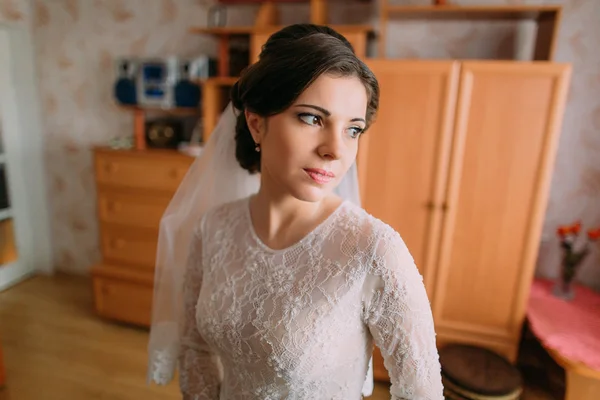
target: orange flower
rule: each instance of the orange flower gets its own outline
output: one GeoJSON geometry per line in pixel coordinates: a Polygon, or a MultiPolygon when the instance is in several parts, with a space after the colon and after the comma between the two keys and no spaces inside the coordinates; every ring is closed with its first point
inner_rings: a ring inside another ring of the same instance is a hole
{"type": "Polygon", "coordinates": [[[559,226],[557,230],[557,234],[562,238],[563,238],[568,235],[577,235],[581,232],[582,225],[580,221],[578,221],[570,225],[567,225],[559,226]]]}
{"type": "Polygon", "coordinates": [[[588,230],[587,234],[589,239],[593,241],[599,239],[600,237],[600,226],[599,228],[593,229],[588,230]]]}
{"type": "Polygon", "coordinates": [[[557,233],[561,238],[569,234],[569,228],[565,226],[559,226],[557,230],[557,233]]]}

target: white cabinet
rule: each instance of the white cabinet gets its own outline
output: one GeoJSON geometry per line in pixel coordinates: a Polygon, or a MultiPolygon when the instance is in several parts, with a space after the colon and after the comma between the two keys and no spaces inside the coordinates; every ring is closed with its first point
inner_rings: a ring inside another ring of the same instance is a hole
{"type": "Polygon", "coordinates": [[[52,272],[52,251],[51,247],[46,189],[44,175],[39,99],[36,83],[34,55],[30,34],[26,28],[0,24],[0,290],[6,289],[26,277],[36,272],[52,272]]]}

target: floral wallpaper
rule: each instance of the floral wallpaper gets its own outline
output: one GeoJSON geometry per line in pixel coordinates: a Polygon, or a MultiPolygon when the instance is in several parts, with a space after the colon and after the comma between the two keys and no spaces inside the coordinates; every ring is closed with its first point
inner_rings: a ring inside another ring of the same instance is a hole
{"type": "MultiPolygon", "coordinates": [[[[600,2],[593,0],[569,0],[563,2],[564,8],[556,60],[562,62],[569,62],[573,64],[573,73],[563,127],[552,183],[549,202],[540,249],[537,272],[539,276],[554,277],[558,272],[558,265],[560,257],[559,243],[556,233],[557,227],[578,220],[582,222],[584,229],[600,226],[600,95],[600,52],[596,49],[600,39],[600,2]]],[[[578,276],[579,280],[600,290],[600,243],[596,243],[592,248],[591,254],[582,265],[578,276]]]]}
{"type": "Polygon", "coordinates": [[[30,22],[31,14],[31,4],[30,0],[0,0],[0,23],[18,24],[22,24],[26,25],[30,22]]]}
{"type": "MultiPolygon", "coordinates": [[[[91,146],[104,143],[112,137],[129,134],[134,126],[131,115],[118,109],[112,99],[113,59],[120,56],[157,56],[169,54],[188,56],[198,53],[214,54],[216,48],[210,38],[187,33],[189,27],[207,25],[207,0],[0,0],[0,21],[31,24],[36,48],[46,139],[46,160],[56,267],[67,272],[86,273],[92,265],[100,260],[91,146]]],[[[557,61],[573,62],[573,76],[540,250],[537,272],[540,276],[555,276],[558,270],[559,248],[555,232],[557,225],[579,220],[587,227],[600,224],[600,96],[600,53],[596,48],[600,38],[600,1],[594,0],[453,0],[454,4],[562,4],[564,8],[557,53],[557,61]]],[[[500,22],[469,23],[461,22],[391,21],[388,30],[387,57],[420,58],[507,58],[516,53],[520,57],[529,57],[531,26],[500,22]]],[[[332,2],[331,23],[377,23],[377,8],[373,3],[332,2]]],[[[581,268],[580,280],[600,289],[600,244],[581,268]]],[[[282,7],[282,22],[289,23],[309,20],[307,5],[292,4],[282,7]]],[[[230,24],[247,24],[252,22],[252,6],[236,6],[228,15],[230,24]]],[[[430,4],[431,0],[388,0],[400,4],[430,4]]]]}
{"type": "Polygon", "coordinates": [[[33,29],[38,61],[46,141],[46,160],[52,215],[52,225],[56,268],[69,272],[86,273],[94,263],[100,261],[99,239],[95,195],[95,187],[91,146],[105,144],[112,137],[130,135],[133,131],[133,115],[116,107],[111,93],[115,75],[113,63],[116,58],[124,56],[159,56],[168,55],[191,56],[199,52],[210,51],[214,46],[205,37],[187,34],[188,27],[203,24],[206,19],[206,8],[200,0],[33,0],[33,29]]]}

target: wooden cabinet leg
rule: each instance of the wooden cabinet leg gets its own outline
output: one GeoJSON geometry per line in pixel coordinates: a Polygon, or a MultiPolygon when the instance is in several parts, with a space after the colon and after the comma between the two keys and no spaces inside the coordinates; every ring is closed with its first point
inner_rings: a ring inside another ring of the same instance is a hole
{"type": "Polygon", "coordinates": [[[134,110],[134,132],[135,148],[138,150],[142,150],[146,149],[145,132],[145,116],[143,110],[134,110]]]}

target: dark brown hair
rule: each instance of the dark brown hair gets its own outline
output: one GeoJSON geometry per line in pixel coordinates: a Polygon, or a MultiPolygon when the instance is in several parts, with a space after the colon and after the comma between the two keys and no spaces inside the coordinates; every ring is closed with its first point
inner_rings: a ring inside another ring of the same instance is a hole
{"type": "Polygon", "coordinates": [[[355,54],[351,44],[340,34],[329,27],[309,24],[298,24],[288,26],[273,34],[263,46],[258,61],[246,69],[232,89],[231,94],[232,105],[239,111],[236,126],[236,157],[241,166],[251,173],[260,172],[260,152],[255,152],[255,145],[246,121],[244,109],[264,117],[282,113],[293,104],[302,92],[322,74],[332,74],[339,77],[356,76],[361,80],[367,90],[368,104],[366,115],[367,128],[372,123],[378,107],[379,99],[379,86],[374,74],[355,54]]]}

